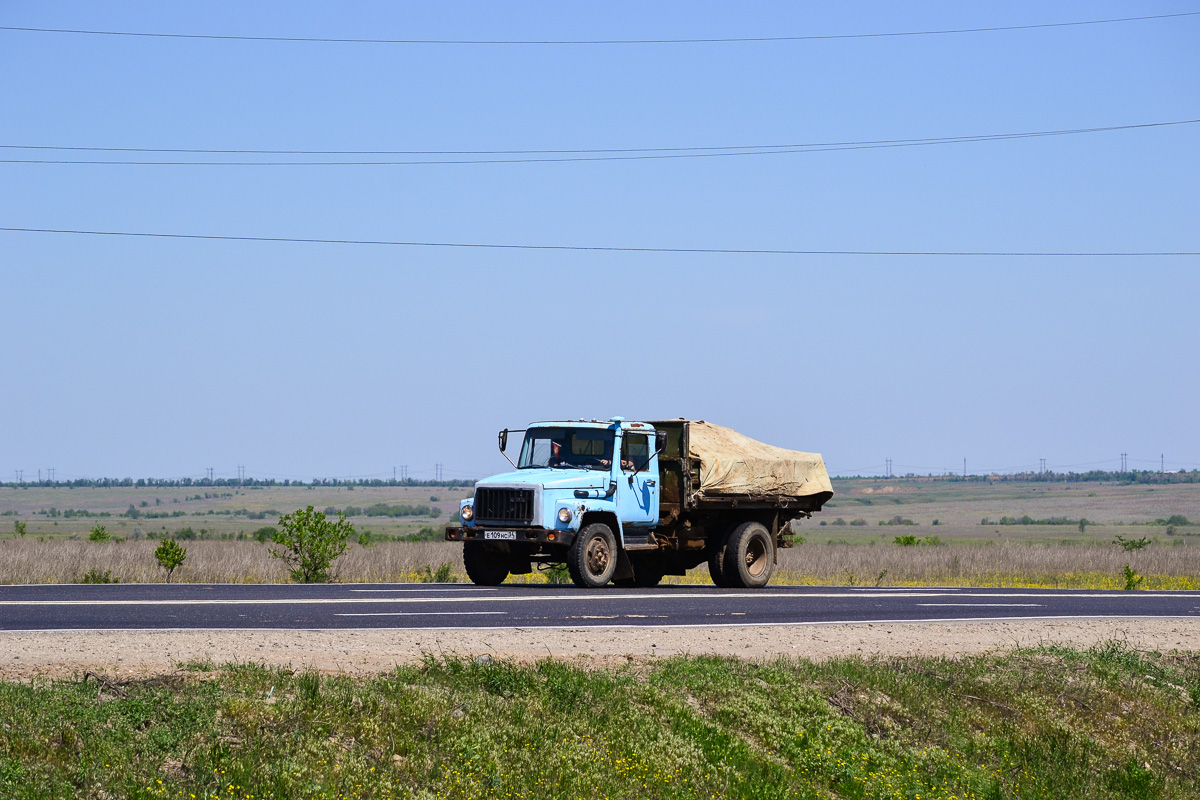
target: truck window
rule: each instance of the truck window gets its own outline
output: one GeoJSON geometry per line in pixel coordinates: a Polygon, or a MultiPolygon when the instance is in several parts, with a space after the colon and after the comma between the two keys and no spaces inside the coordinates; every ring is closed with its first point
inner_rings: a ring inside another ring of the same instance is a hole
{"type": "Polygon", "coordinates": [[[628,433],[624,436],[622,448],[622,469],[629,471],[636,469],[644,469],[650,455],[648,435],[628,433]]]}
{"type": "Polygon", "coordinates": [[[518,463],[518,468],[559,467],[569,467],[589,469],[603,469],[605,462],[611,461],[614,443],[614,432],[610,430],[590,428],[540,427],[527,430],[518,463]]]}

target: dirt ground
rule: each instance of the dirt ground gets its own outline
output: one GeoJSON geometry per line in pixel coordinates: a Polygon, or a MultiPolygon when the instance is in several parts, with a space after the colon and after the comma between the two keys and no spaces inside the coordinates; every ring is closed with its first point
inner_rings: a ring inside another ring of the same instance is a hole
{"type": "Polygon", "coordinates": [[[354,674],[377,673],[430,655],[499,658],[530,661],[550,656],[599,665],[685,654],[719,654],[760,661],[782,655],[818,660],[841,656],[881,657],[927,655],[961,656],[1048,644],[1068,644],[1085,647],[1115,638],[1143,651],[1200,650],[1200,618],[1106,618],[991,621],[686,627],[425,629],[421,630],[220,630],[0,632],[0,680],[29,680],[35,677],[73,678],[88,670],[121,679],[172,672],[188,662],[249,662],[354,674]]]}

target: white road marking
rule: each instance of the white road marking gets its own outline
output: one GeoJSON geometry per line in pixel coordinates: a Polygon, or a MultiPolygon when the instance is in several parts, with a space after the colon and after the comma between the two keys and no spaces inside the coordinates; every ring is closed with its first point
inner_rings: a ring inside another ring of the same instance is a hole
{"type": "Polygon", "coordinates": [[[928,607],[1042,607],[1044,604],[1030,603],[918,603],[917,606],[928,607]]]}
{"type": "Polygon", "coordinates": [[[374,612],[352,613],[335,613],[334,616],[345,617],[401,616],[429,616],[450,615],[454,616],[487,615],[506,615],[508,612],[496,611],[474,611],[432,612],[374,612]]]}
{"type": "MultiPolygon", "coordinates": [[[[623,594],[586,591],[567,594],[540,593],[525,595],[509,595],[414,597],[269,598],[259,599],[158,599],[0,600],[0,606],[99,606],[226,605],[296,605],[381,603],[398,604],[435,603],[521,602],[544,603],[555,601],[573,601],[586,599],[591,601],[630,600],[645,602],[656,600],[699,599],[848,599],[897,597],[895,593],[886,592],[851,594],[839,593],[711,592],[623,594]]],[[[1195,599],[1195,594],[1167,594],[1140,591],[1125,593],[1054,593],[986,592],[954,595],[959,597],[1000,598],[1102,598],[1122,600],[1157,599],[1195,599]]],[[[941,591],[910,593],[906,597],[941,597],[949,593],[941,591]]]]}
{"type": "Polygon", "coordinates": [[[417,592],[490,592],[499,591],[494,587],[479,587],[462,585],[455,587],[444,587],[419,585],[408,587],[358,589],[354,588],[348,591],[363,593],[396,592],[408,593],[417,592]]]}

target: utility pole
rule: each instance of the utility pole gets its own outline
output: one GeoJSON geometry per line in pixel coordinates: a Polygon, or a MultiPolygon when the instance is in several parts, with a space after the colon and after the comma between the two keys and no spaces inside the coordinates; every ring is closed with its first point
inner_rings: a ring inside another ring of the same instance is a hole
{"type": "Polygon", "coordinates": [[[1046,468],[1046,459],[1044,458],[1039,459],[1040,463],[1039,470],[1039,474],[1045,474],[1046,468]]]}
{"type": "Polygon", "coordinates": [[[17,482],[23,484],[23,470],[15,470],[16,474],[17,482]]]}
{"type": "Polygon", "coordinates": [[[1121,464],[1120,471],[1123,473],[1127,471],[1127,453],[1122,452],[1120,456],[1121,460],[1121,464]]]}
{"type": "Polygon", "coordinates": [[[238,482],[240,486],[244,482],[245,470],[245,466],[239,464],[237,468],[238,470],[238,482]]]}
{"type": "Polygon", "coordinates": [[[892,477],[892,459],[890,458],[885,459],[886,463],[886,470],[885,475],[888,479],[892,477]]]}
{"type": "Polygon", "coordinates": [[[964,479],[967,475],[967,473],[966,458],[964,458],[963,461],[963,473],[964,479]]]}
{"type": "Polygon", "coordinates": [[[1165,472],[1165,454],[1160,454],[1160,473],[1165,472]]]}
{"type": "Polygon", "coordinates": [[[435,465],[435,480],[440,483],[442,479],[442,464],[439,463],[435,465]]]}
{"type": "Polygon", "coordinates": [[[401,481],[407,481],[408,477],[408,465],[401,465],[401,481]]]}

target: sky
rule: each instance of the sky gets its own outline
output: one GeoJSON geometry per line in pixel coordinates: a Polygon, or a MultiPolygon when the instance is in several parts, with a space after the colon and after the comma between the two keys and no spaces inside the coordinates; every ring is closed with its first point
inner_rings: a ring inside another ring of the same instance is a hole
{"type": "MultiPolygon", "coordinates": [[[[979,136],[1200,120],[1200,14],[1153,20],[929,35],[698,43],[588,44],[463,44],[269,41],[0,31],[0,228],[228,237],[201,239],[0,230],[0,479],[120,477],[250,477],[278,479],[428,477],[481,478],[508,466],[494,444],[497,429],[562,418],[706,419],[782,447],[821,453],[834,475],[957,472],[1101,469],[1200,468],[1200,123],[914,147],[820,148],[807,152],[677,150],[979,136]],[[446,152],[604,150],[705,157],[553,161],[599,154],[546,155],[525,163],[257,166],[27,163],[33,161],[509,161],[528,155],[319,155],[158,153],[34,148],[446,152]],[[420,243],[437,246],[250,241],[236,237],[420,243]],[[448,247],[467,244],[646,249],[642,251],[448,247]],[[937,255],[961,253],[1127,253],[1123,255],[937,255]]],[[[484,41],[568,41],[836,36],[1037,25],[1200,11],[1186,2],[558,3],[60,2],[4,0],[0,27],[251,37],[484,41]]]]}

